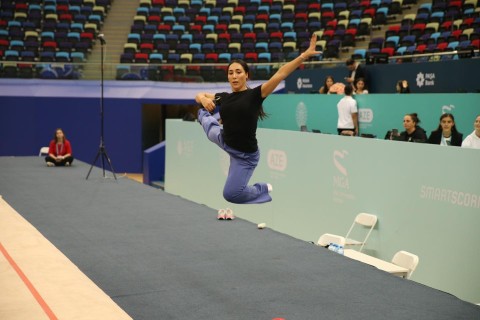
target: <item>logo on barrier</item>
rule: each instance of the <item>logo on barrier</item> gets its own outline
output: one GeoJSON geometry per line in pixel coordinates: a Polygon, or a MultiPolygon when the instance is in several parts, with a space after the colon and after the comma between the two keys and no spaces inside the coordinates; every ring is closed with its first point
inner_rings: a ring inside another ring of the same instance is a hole
{"type": "Polygon", "coordinates": [[[303,101],[302,101],[298,103],[296,110],[296,122],[299,128],[306,125],[308,115],[307,110],[307,108],[303,101]]]}
{"type": "Polygon", "coordinates": [[[451,113],[455,107],[454,105],[445,105],[443,106],[442,107],[442,114],[449,113],[451,113]]]}
{"type": "Polygon", "coordinates": [[[424,79],[424,75],[421,71],[419,74],[418,72],[416,79],[416,83],[418,87],[422,87],[424,85],[425,77],[424,79]]]}
{"type": "Polygon", "coordinates": [[[435,84],[435,77],[436,79],[435,73],[427,73],[419,72],[416,77],[416,83],[419,88],[420,88],[424,86],[434,86],[435,84]]]}
{"type": "Polygon", "coordinates": [[[373,110],[368,108],[363,108],[358,110],[359,112],[359,122],[364,123],[371,123],[373,120],[374,115],[373,114],[373,110]]]}
{"type": "Polygon", "coordinates": [[[450,204],[459,207],[476,208],[480,208],[480,194],[476,193],[479,191],[474,191],[470,192],[466,191],[452,189],[443,187],[427,185],[422,185],[420,188],[420,198],[425,200],[437,202],[445,204],[450,204]]]}
{"type": "Polygon", "coordinates": [[[347,154],[348,156],[348,152],[344,150],[341,151],[335,150],[333,154],[333,162],[338,171],[344,175],[344,176],[348,176],[348,173],[346,168],[342,165],[340,161],[344,159],[347,154]]]}
{"type": "Polygon", "coordinates": [[[287,154],[283,151],[282,150],[278,150],[270,149],[267,156],[268,166],[271,169],[277,171],[285,171],[287,167],[287,154]]]}
{"type": "Polygon", "coordinates": [[[333,175],[333,201],[339,203],[343,203],[346,201],[355,199],[355,197],[350,191],[350,181],[348,177],[348,171],[345,165],[345,161],[348,156],[348,151],[344,150],[335,150],[333,153],[333,166],[337,169],[338,173],[333,175]]]}
{"type": "Polygon", "coordinates": [[[302,78],[298,78],[297,81],[297,88],[300,90],[302,87],[303,83],[302,78]]]}
{"type": "Polygon", "coordinates": [[[177,142],[177,151],[178,155],[183,156],[189,157],[192,156],[193,152],[193,141],[181,141],[181,140],[177,142]]]}
{"type": "Polygon", "coordinates": [[[309,78],[298,78],[297,81],[297,87],[299,90],[302,89],[312,89],[313,86],[309,78]]]}

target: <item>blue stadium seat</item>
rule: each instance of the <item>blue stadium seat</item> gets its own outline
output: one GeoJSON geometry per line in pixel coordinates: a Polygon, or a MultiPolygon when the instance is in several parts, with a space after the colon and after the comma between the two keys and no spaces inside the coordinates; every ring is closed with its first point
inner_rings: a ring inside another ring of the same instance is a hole
{"type": "Polygon", "coordinates": [[[55,55],[55,61],[58,62],[70,62],[70,54],[67,52],[56,52],[55,55]]]}
{"type": "Polygon", "coordinates": [[[215,51],[215,45],[212,43],[205,43],[203,44],[202,45],[202,52],[207,54],[208,53],[214,53],[215,51]]]}
{"type": "Polygon", "coordinates": [[[6,50],[4,54],[4,59],[7,61],[18,61],[20,56],[19,52],[16,50],[6,50]]]}
{"type": "Polygon", "coordinates": [[[271,62],[271,53],[269,52],[262,52],[258,54],[258,62],[261,63],[267,63],[271,62]]]}
{"type": "Polygon", "coordinates": [[[21,60],[24,61],[35,61],[36,56],[35,52],[31,51],[22,51],[20,54],[21,60]]]}
{"type": "Polygon", "coordinates": [[[202,51],[202,49],[201,44],[197,43],[191,43],[189,46],[189,52],[193,54],[197,53],[201,53],[202,51]]]}
{"type": "Polygon", "coordinates": [[[204,63],[205,61],[205,54],[203,53],[194,53],[192,59],[192,63],[204,63]]]}
{"type": "Polygon", "coordinates": [[[396,55],[403,55],[407,53],[407,46],[401,46],[403,47],[399,47],[396,51],[396,55]]]}
{"type": "Polygon", "coordinates": [[[223,52],[225,53],[220,53],[218,57],[218,62],[223,63],[230,63],[231,59],[232,54],[228,53],[223,52]]]}
{"type": "Polygon", "coordinates": [[[385,47],[397,48],[399,41],[399,36],[389,36],[385,41],[385,47]]]}
{"type": "Polygon", "coordinates": [[[193,42],[193,38],[192,34],[182,34],[179,41],[184,43],[188,43],[189,44],[193,42]]]}
{"type": "Polygon", "coordinates": [[[215,33],[215,26],[211,24],[207,24],[202,27],[202,32],[206,34],[211,33],[215,33]]]}
{"type": "Polygon", "coordinates": [[[281,52],[283,48],[282,43],[280,42],[270,42],[269,45],[269,52],[281,52]]]}
{"type": "Polygon", "coordinates": [[[258,53],[263,53],[268,52],[268,43],[266,42],[257,42],[255,45],[255,51],[258,53]]]}
{"type": "Polygon", "coordinates": [[[251,23],[243,23],[240,28],[241,32],[244,33],[249,33],[253,32],[253,24],[251,23]]]}
{"type": "Polygon", "coordinates": [[[159,64],[163,62],[163,55],[159,53],[151,53],[149,57],[150,64],[151,63],[159,64]]]}
{"type": "Polygon", "coordinates": [[[180,55],[176,53],[169,53],[167,56],[167,63],[179,63],[180,59],[180,55]]]}
{"type": "Polygon", "coordinates": [[[86,61],[85,54],[81,52],[72,52],[70,55],[72,62],[79,63],[84,62],[86,61]]]}
{"type": "Polygon", "coordinates": [[[10,43],[10,48],[11,50],[20,51],[18,52],[23,51],[24,47],[24,42],[21,40],[12,40],[10,43]]]}
{"type": "Polygon", "coordinates": [[[280,30],[285,33],[286,32],[290,32],[294,30],[293,27],[293,22],[283,22],[280,27],[280,30]]]}
{"type": "Polygon", "coordinates": [[[366,49],[355,49],[353,54],[352,57],[354,59],[365,59],[366,53],[366,49]]]}
{"type": "Polygon", "coordinates": [[[45,62],[51,62],[55,61],[55,53],[50,51],[42,51],[44,52],[40,52],[40,61],[45,62]]]}
{"type": "Polygon", "coordinates": [[[244,60],[244,53],[240,52],[238,53],[232,53],[231,59],[234,60],[244,60]]]}
{"type": "Polygon", "coordinates": [[[127,38],[127,42],[130,43],[134,43],[139,44],[141,40],[141,38],[139,34],[135,33],[130,33],[127,38]]]}

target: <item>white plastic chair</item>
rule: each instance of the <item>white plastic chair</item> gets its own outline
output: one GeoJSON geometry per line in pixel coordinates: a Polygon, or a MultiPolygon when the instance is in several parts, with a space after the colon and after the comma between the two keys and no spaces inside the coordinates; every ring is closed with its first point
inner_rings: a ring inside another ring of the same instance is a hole
{"type": "Polygon", "coordinates": [[[325,247],[331,244],[332,243],[343,246],[345,246],[345,238],[341,236],[326,233],[322,235],[321,235],[317,242],[317,245],[325,247]]]}
{"type": "Polygon", "coordinates": [[[372,231],[376,224],[377,220],[377,216],[372,214],[364,213],[359,213],[356,217],[345,237],[346,239],[346,245],[360,245],[359,253],[361,252],[367,241],[372,231]],[[365,238],[361,241],[349,238],[356,225],[359,225],[364,227],[369,228],[365,238]]]}
{"type": "Polygon", "coordinates": [[[419,262],[419,258],[417,255],[410,253],[406,251],[398,251],[394,256],[392,260],[392,263],[399,266],[403,267],[409,270],[406,276],[405,277],[406,279],[410,279],[410,278],[417,266],[419,262]]]}
{"type": "Polygon", "coordinates": [[[48,155],[49,151],[49,147],[42,147],[39,152],[39,157],[43,155],[48,155]]]}

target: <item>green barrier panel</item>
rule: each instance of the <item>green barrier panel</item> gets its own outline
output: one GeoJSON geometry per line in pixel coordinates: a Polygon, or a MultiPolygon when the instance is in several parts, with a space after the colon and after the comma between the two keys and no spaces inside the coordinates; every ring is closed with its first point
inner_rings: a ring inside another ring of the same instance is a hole
{"type": "MultiPolygon", "coordinates": [[[[383,139],[387,131],[394,128],[404,132],[403,123],[404,114],[416,112],[421,120],[420,126],[426,130],[428,135],[438,127],[440,116],[444,113],[452,113],[455,117],[457,129],[463,133],[465,137],[473,131],[473,125],[475,118],[480,112],[480,94],[370,94],[355,96],[359,109],[360,133],[374,134],[379,138],[383,139]]],[[[309,130],[318,129],[323,132],[337,134],[337,121],[338,115],[336,105],[343,95],[298,94],[292,95],[271,95],[264,101],[264,107],[270,117],[259,123],[259,127],[299,131],[302,125],[306,125],[309,130]]]]}
{"type": "Polygon", "coordinates": [[[212,223],[233,223],[216,221],[216,209],[231,207],[237,216],[258,223],[265,222],[268,227],[306,241],[317,241],[320,235],[327,232],[345,235],[356,214],[363,212],[377,214],[378,222],[363,252],[390,261],[396,251],[407,250],[420,256],[420,263],[413,276],[413,280],[453,294],[468,301],[480,303],[478,266],[480,261],[476,244],[480,243],[480,183],[479,176],[480,150],[380,140],[265,129],[258,129],[258,137],[261,150],[261,160],[251,182],[264,181],[273,184],[272,202],[260,205],[236,205],[227,203],[221,196],[229,164],[227,155],[207,139],[198,123],[169,120],[167,124],[166,191],[208,206],[212,208],[212,223]]]}

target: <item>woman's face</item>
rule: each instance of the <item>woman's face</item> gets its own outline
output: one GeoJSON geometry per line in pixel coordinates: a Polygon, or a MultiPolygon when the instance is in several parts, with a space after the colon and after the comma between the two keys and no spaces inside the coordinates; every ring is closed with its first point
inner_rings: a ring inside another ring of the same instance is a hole
{"type": "Polygon", "coordinates": [[[245,71],[241,64],[237,63],[233,63],[229,66],[228,73],[228,80],[231,86],[232,90],[232,91],[236,92],[239,91],[246,90],[246,82],[248,78],[248,74],[245,71]]]}
{"type": "Polygon", "coordinates": [[[58,130],[57,129],[56,134],[57,141],[61,140],[62,141],[63,141],[64,135],[63,131],[62,130],[58,130]]]}
{"type": "Polygon", "coordinates": [[[444,132],[451,132],[452,127],[454,126],[454,122],[452,118],[448,116],[447,116],[442,119],[441,118],[440,124],[444,132]]]}
{"type": "Polygon", "coordinates": [[[327,78],[326,83],[327,87],[331,87],[333,84],[334,83],[332,78],[328,77],[330,78],[327,78]]]}
{"type": "Polygon", "coordinates": [[[480,116],[479,116],[475,119],[474,126],[475,130],[478,132],[480,132],[480,116]]]}
{"type": "Polygon", "coordinates": [[[403,124],[404,128],[408,131],[413,130],[415,127],[415,123],[411,117],[412,116],[407,115],[405,116],[404,117],[403,124]]]}
{"type": "Polygon", "coordinates": [[[363,90],[365,86],[364,82],[362,81],[358,81],[356,86],[357,88],[357,90],[363,90]]]}

